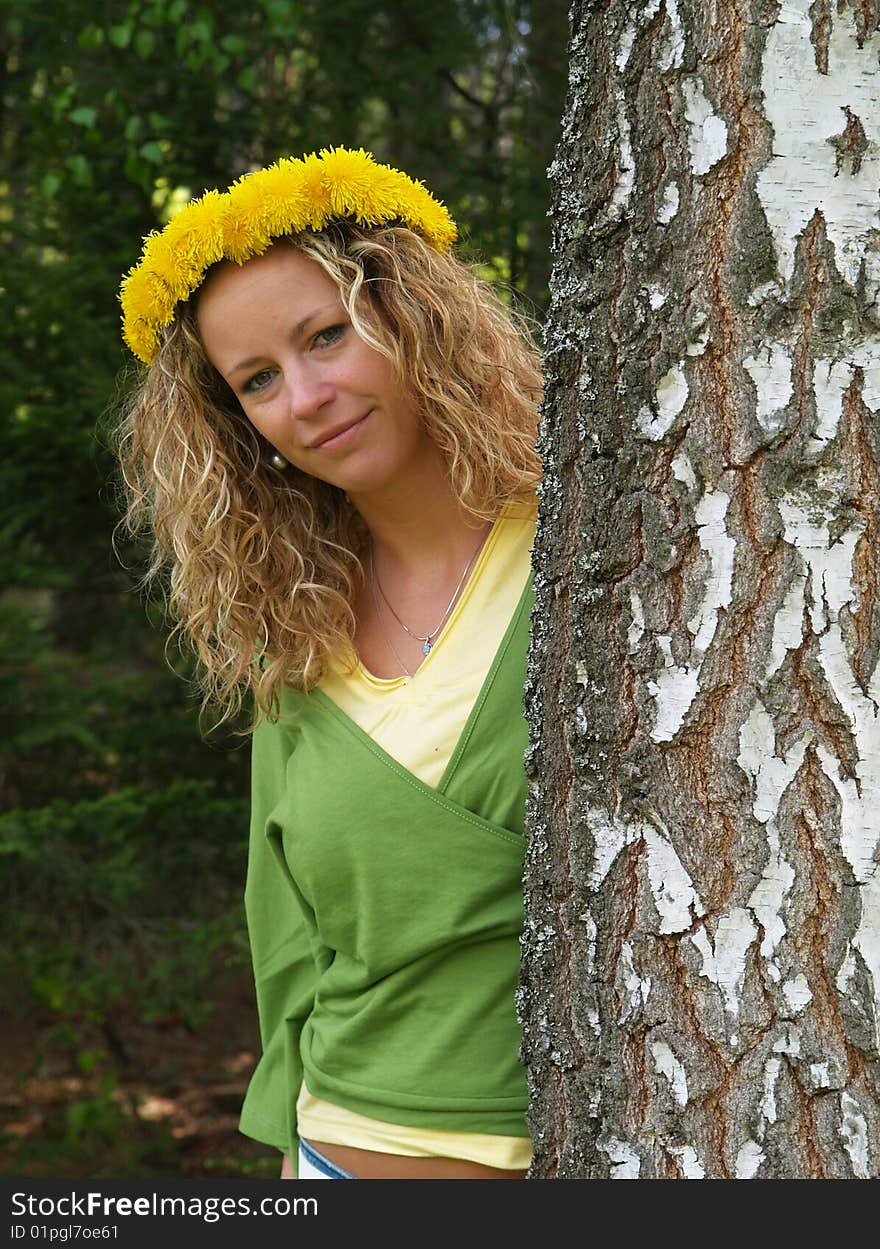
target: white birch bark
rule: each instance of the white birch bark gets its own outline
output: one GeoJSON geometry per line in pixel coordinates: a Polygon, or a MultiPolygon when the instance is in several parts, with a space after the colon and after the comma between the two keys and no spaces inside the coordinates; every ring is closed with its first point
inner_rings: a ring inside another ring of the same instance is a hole
{"type": "Polygon", "coordinates": [[[553,176],[555,255],[542,444],[545,472],[535,557],[537,599],[526,706],[532,728],[524,954],[520,1001],[532,1098],[533,1177],[875,1177],[880,1175],[880,603],[880,8],[877,0],[611,0],[573,3],[570,92],[553,176]]]}

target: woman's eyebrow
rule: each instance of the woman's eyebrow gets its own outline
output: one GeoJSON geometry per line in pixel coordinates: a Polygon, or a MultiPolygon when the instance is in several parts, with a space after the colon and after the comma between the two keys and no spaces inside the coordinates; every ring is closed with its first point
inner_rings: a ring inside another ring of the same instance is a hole
{"type": "MultiPolygon", "coordinates": [[[[331,309],[336,309],[340,307],[339,303],[334,302],[323,305],[309,313],[294,326],[291,337],[295,338],[302,334],[307,327],[312,321],[321,316],[331,309]]],[[[257,354],[240,361],[233,366],[229,373],[230,377],[261,362],[265,357],[257,354]]]]}

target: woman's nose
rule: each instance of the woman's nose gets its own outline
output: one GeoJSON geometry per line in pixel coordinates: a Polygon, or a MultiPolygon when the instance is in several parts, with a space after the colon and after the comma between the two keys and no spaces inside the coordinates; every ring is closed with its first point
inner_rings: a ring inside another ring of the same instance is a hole
{"type": "Polygon", "coordinates": [[[332,400],[335,392],[331,384],[307,366],[298,365],[288,368],[286,377],[291,413],[297,419],[306,420],[319,414],[322,408],[332,400]]]}

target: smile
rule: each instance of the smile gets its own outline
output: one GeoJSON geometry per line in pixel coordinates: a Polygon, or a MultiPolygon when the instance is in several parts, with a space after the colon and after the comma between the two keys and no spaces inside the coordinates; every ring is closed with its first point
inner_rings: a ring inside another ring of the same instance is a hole
{"type": "Polygon", "coordinates": [[[319,449],[323,451],[334,451],[344,449],[349,443],[355,439],[371,414],[369,411],[365,416],[336,432],[332,432],[327,436],[321,438],[312,445],[312,450],[319,449]]]}

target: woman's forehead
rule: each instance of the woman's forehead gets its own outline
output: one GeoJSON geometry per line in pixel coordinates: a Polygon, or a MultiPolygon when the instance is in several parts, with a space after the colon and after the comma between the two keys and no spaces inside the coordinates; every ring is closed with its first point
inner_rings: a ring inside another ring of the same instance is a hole
{"type": "Polygon", "coordinates": [[[260,291],[267,295],[274,292],[292,296],[318,291],[338,295],[338,289],[332,279],[315,261],[287,243],[276,243],[264,253],[241,264],[228,260],[221,261],[211,269],[199,291],[197,307],[209,300],[213,302],[218,298],[236,298],[254,291],[260,291]]]}

